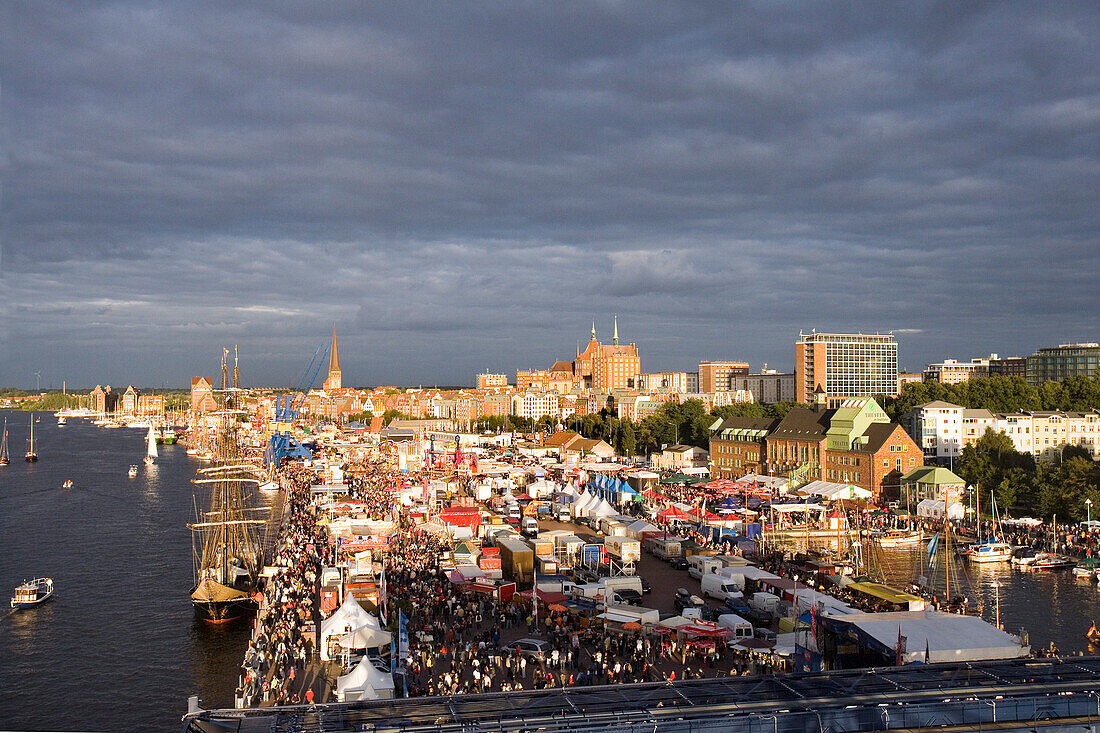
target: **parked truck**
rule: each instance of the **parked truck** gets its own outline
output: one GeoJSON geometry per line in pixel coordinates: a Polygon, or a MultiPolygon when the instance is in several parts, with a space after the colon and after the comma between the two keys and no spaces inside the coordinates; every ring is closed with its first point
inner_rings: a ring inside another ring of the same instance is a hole
{"type": "Polygon", "coordinates": [[[652,537],[645,540],[645,546],[648,551],[656,557],[663,560],[680,557],[682,553],[680,543],[680,537],[671,536],[669,537],[652,537]]]}
{"type": "Polygon", "coordinates": [[[615,557],[622,562],[634,562],[640,559],[641,550],[641,546],[639,541],[624,535],[616,535],[606,538],[604,544],[609,554],[615,557]]]}
{"type": "Polygon", "coordinates": [[[688,559],[688,572],[690,576],[699,579],[708,574],[714,573],[719,569],[723,567],[721,561],[712,556],[702,555],[691,555],[688,559]]]}
{"type": "Polygon", "coordinates": [[[518,584],[524,584],[531,581],[534,568],[534,551],[529,545],[517,539],[502,539],[498,544],[501,560],[503,574],[505,578],[512,580],[518,584]]]}

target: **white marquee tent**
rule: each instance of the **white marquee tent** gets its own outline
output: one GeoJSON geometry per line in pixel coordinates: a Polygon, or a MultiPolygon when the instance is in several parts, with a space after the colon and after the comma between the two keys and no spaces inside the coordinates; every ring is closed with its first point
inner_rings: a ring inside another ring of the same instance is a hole
{"type": "Polygon", "coordinates": [[[329,618],[321,622],[321,658],[326,661],[331,660],[332,642],[337,642],[344,648],[368,648],[389,644],[392,640],[391,635],[382,628],[377,618],[363,609],[349,592],[344,601],[329,618]],[[352,646],[346,642],[374,641],[376,643],[360,646],[352,646]]]}
{"type": "Polygon", "coordinates": [[[336,683],[337,701],[342,702],[348,702],[357,700],[390,699],[394,697],[394,684],[392,675],[376,668],[369,659],[364,658],[348,674],[338,677],[336,683]]]}

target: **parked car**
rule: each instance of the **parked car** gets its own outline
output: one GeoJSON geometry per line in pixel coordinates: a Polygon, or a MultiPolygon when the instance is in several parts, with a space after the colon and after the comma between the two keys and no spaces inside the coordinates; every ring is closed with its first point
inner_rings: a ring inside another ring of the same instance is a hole
{"type": "Polygon", "coordinates": [[[640,606],[642,601],[642,594],[637,591],[630,589],[615,590],[615,595],[621,603],[626,603],[631,605],[640,606]]]}
{"type": "Polygon", "coordinates": [[[642,591],[645,595],[651,592],[651,586],[648,580],[643,577],[641,579],[642,591]]]}
{"type": "Polygon", "coordinates": [[[522,638],[507,645],[508,648],[514,651],[518,648],[521,654],[537,661],[545,661],[550,646],[548,641],[531,638],[522,638]]]}
{"type": "Polygon", "coordinates": [[[672,568],[679,570],[688,570],[688,563],[686,559],[681,556],[677,557],[673,557],[669,559],[669,563],[672,568]]]}

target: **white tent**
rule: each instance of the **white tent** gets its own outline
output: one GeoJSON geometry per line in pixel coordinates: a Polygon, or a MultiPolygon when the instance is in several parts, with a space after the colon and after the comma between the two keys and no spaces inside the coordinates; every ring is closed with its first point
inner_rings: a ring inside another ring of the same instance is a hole
{"type": "Polygon", "coordinates": [[[796,493],[802,496],[820,496],[829,500],[837,500],[866,499],[873,495],[871,491],[849,484],[822,481],[818,480],[799,487],[796,493]]]}
{"type": "Polygon", "coordinates": [[[374,667],[369,659],[364,658],[348,674],[338,677],[336,683],[337,701],[346,702],[358,700],[389,699],[394,698],[394,684],[392,675],[374,667]]]}
{"type": "Polygon", "coordinates": [[[587,516],[592,506],[600,501],[594,493],[589,492],[583,495],[579,502],[575,502],[573,508],[573,513],[575,517],[587,516]]]}
{"type": "MultiPolygon", "coordinates": [[[[917,504],[917,516],[938,519],[943,519],[945,511],[945,501],[929,499],[925,499],[917,504]]],[[[952,502],[947,507],[947,513],[950,519],[963,519],[965,512],[965,507],[959,502],[952,502]]]]}
{"type": "Polygon", "coordinates": [[[350,641],[358,641],[360,637],[356,635],[361,632],[361,639],[382,639],[376,632],[380,632],[385,635],[385,640],[371,646],[390,643],[390,634],[382,629],[377,618],[363,609],[349,592],[344,601],[328,619],[321,622],[321,647],[320,652],[322,660],[330,660],[331,642],[336,641],[346,648],[370,648],[368,647],[353,647],[343,644],[345,637],[350,641]]]}
{"type": "Polygon", "coordinates": [[[774,512],[782,514],[804,511],[821,511],[827,508],[822,505],[810,503],[804,504],[775,504],[770,507],[774,512]]]}
{"type": "Polygon", "coordinates": [[[641,540],[644,532],[655,532],[660,531],[657,527],[644,520],[638,520],[627,527],[627,535],[637,540],[641,540]]]}
{"type": "Polygon", "coordinates": [[[553,492],[554,486],[551,482],[544,480],[539,480],[528,484],[525,488],[526,493],[536,499],[548,496],[553,492]]]}
{"type": "Polygon", "coordinates": [[[610,503],[603,499],[600,499],[590,510],[588,513],[593,516],[602,517],[612,516],[618,514],[618,512],[610,503]]]}

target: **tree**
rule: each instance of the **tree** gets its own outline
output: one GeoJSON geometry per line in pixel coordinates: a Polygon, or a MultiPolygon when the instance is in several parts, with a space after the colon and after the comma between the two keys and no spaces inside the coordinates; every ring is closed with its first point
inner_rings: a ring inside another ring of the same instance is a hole
{"type": "Polygon", "coordinates": [[[957,474],[980,491],[991,490],[995,493],[999,507],[1006,510],[1022,500],[1028,500],[1032,493],[1035,464],[1031,456],[1017,451],[1008,435],[988,429],[974,444],[965,447],[956,467],[957,474]]]}
{"type": "Polygon", "coordinates": [[[618,454],[628,458],[635,456],[636,441],[635,428],[629,419],[624,419],[620,421],[619,430],[619,437],[616,449],[618,454]]]}

